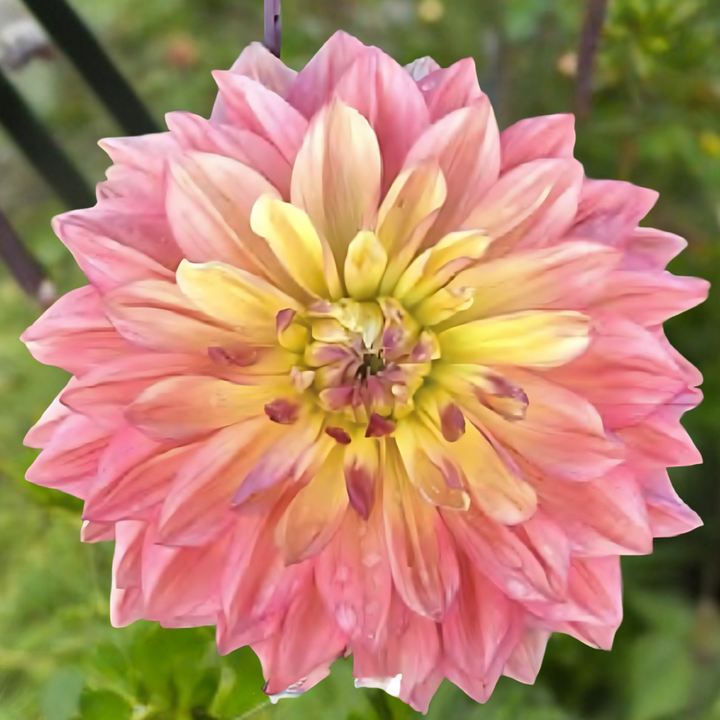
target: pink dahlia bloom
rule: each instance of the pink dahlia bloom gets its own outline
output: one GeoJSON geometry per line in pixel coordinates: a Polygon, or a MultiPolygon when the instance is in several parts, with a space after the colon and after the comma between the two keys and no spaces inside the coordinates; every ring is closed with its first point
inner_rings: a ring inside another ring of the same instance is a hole
{"type": "Polygon", "coordinates": [[[90,281],[61,299],[23,336],[34,357],[74,375],[26,440],[43,451],[26,477],[84,499],[84,541],[116,540],[110,616],[117,627],[143,617],[173,627],[215,624],[222,654],[248,644],[260,655],[270,696],[302,693],[327,675],[333,660],[352,653],[357,686],[383,687],[423,711],[444,676],[482,703],[502,674],[533,683],[551,631],[565,632],[595,647],[609,648],[622,616],[619,555],[651,553],[652,539],[693,530],[701,521],[675,494],[665,468],[701,461],[678,418],[700,400],[699,375],[664,339],[662,321],[701,302],[708,288],[703,280],[675,277],[663,268],[686,244],[679,237],[637,225],[656,201],[656,192],[620,182],[589,180],[573,156],[573,117],[559,115],[527,119],[499,133],[490,103],[479,87],[472,59],[443,70],[426,58],[404,69],[382,52],[339,32],[297,75],[256,43],[245,50],[231,71],[214,73],[221,92],[210,120],[182,112],[167,115],[168,133],[102,142],[113,161],[94,208],[61,215],[53,226],[90,281]]]}

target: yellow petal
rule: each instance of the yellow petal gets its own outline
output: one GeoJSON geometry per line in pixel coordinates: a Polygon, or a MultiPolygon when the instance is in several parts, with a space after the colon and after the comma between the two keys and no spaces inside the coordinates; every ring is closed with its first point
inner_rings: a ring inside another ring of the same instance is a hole
{"type": "Polygon", "coordinates": [[[429,161],[404,170],[393,183],[380,208],[378,216],[378,238],[388,254],[389,260],[387,271],[381,285],[381,294],[390,294],[402,273],[410,263],[446,198],[446,184],[442,173],[437,162],[429,161]]]}
{"type": "Polygon", "coordinates": [[[452,446],[453,456],[462,468],[468,483],[473,499],[486,514],[502,524],[514,525],[526,520],[536,511],[537,499],[534,489],[504,463],[490,443],[471,423],[467,423],[465,433],[452,446]]]}
{"type": "Polygon", "coordinates": [[[177,271],[177,282],[183,294],[202,310],[209,315],[237,327],[242,334],[248,334],[254,342],[272,345],[277,342],[276,327],[276,317],[279,312],[287,308],[298,309],[297,303],[270,284],[251,274],[223,263],[215,262],[195,265],[183,259],[177,271]]]}
{"type": "Polygon", "coordinates": [[[374,232],[362,231],[352,241],[349,246],[344,271],[345,284],[349,295],[356,300],[367,300],[375,297],[387,265],[388,259],[387,253],[374,232]]]}
{"type": "Polygon", "coordinates": [[[395,433],[395,438],[410,480],[424,498],[435,505],[456,510],[468,510],[470,499],[463,487],[463,477],[448,451],[443,448],[436,434],[423,422],[417,418],[411,416],[398,423],[395,433]]]}
{"type": "Polygon", "coordinates": [[[318,297],[329,298],[330,294],[325,274],[325,258],[322,243],[308,216],[300,209],[267,195],[262,195],[253,207],[251,218],[252,231],[266,239],[272,250],[282,264],[299,285],[318,297]]]}
{"type": "Polygon", "coordinates": [[[473,322],[444,331],[439,336],[443,360],[460,363],[472,363],[492,365],[503,364],[533,367],[554,367],[563,365],[584,352],[589,342],[589,318],[581,313],[570,311],[557,312],[527,311],[473,322]]]}
{"type": "Polygon", "coordinates": [[[321,236],[327,240],[336,259],[338,268],[343,268],[349,244],[360,230],[373,228],[379,202],[381,178],[381,157],[377,138],[370,124],[359,112],[336,99],[322,109],[312,121],[294,165],[291,186],[292,203],[306,212],[321,236]]]}
{"type": "Polygon", "coordinates": [[[339,527],[348,504],[348,500],[343,469],[344,446],[336,445],[330,452],[322,466],[310,482],[297,495],[292,501],[277,527],[276,539],[288,565],[299,562],[320,552],[332,538],[339,527]]]}
{"type": "Polygon", "coordinates": [[[456,275],[472,265],[482,257],[491,241],[482,231],[461,231],[449,235],[443,238],[432,248],[424,252],[408,269],[400,279],[394,293],[394,297],[401,298],[405,307],[412,307],[450,282],[456,275]]]}
{"type": "Polygon", "coordinates": [[[471,307],[473,303],[473,294],[471,288],[442,288],[424,300],[413,310],[413,314],[418,322],[426,326],[434,326],[471,307]]]}

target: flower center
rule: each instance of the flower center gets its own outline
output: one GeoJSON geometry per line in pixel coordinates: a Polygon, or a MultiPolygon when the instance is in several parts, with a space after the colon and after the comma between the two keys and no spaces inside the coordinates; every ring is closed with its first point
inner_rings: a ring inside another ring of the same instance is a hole
{"type": "MultiPolygon", "coordinates": [[[[283,311],[277,316],[280,343],[299,356],[300,361],[292,370],[292,378],[297,389],[309,395],[326,412],[338,416],[337,420],[369,425],[376,415],[386,422],[380,425],[390,433],[396,420],[412,412],[414,395],[431,370],[433,361],[439,358],[439,346],[434,334],[423,328],[397,300],[388,297],[363,302],[346,298],[334,302],[322,301],[301,312],[283,311]]],[[[377,432],[378,418],[373,424],[377,432]]]]}

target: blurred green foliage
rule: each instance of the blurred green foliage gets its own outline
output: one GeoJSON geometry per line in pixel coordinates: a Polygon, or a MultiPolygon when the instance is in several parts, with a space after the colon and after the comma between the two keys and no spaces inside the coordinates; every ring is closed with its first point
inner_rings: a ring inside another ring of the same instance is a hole
{"type": "MultiPolygon", "coordinates": [[[[349,661],[338,662],[330,678],[301,699],[270,706],[261,691],[263,682],[258,661],[247,649],[219,659],[210,629],[166,630],[145,622],[119,631],[109,626],[108,609],[111,546],[79,543],[79,503],[59,493],[29,485],[22,478],[35,453],[22,447],[22,436],[62,386],[65,373],[32,362],[17,337],[39,313],[0,270],[0,720],[185,720],[278,719],[386,720],[408,718],[416,714],[380,691],[353,690],[349,661]]],[[[624,561],[626,617],[611,654],[593,650],[567,637],[553,637],[537,685],[529,688],[503,678],[489,704],[479,707],[446,682],[431,705],[429,717],[491,720],[720,720],[720,452],[720,305],[712,300],[668,325],[670,340],[704,372],[706,400],[686,421],[704,456],[705,465],[672,472],[678,490],[707,523],[689,536],[657,541],[655,555],[624,561]]],[[[661,190],[661,198],[647,223],[687,236],[689,248],[671,269],[720,282],[720,4],[715,0],[610,0],[595,71],[592,113],[578,127],[578,155],[590,176],[624,179],[661,190]]],[[[482,85],[491,95],[502,128],[525,116],[572,111],[578,44],[584,3],[567,0],[285,0],[284,60],[299,69],[334,30],[343,28],[405,62],[429,53],[444,65],[471,54],[476,59],[482,85]]],[[[75,5],[157,116],[175,108],[208,114],[215,92],[209,71],[229,66],[246,43],[262,36],[262,0],[73,0],[75,5]]],[[[13,78],[91,181],[98,182],[107,163],[94,141],[119,133],[69,66],[60,58],[50,63],[37,62],[13,78]]],[[[64,292],[84,281],[49,226],[50,216],[62,210],[4,137],[0,136],[0,203],[64,292]]]]}

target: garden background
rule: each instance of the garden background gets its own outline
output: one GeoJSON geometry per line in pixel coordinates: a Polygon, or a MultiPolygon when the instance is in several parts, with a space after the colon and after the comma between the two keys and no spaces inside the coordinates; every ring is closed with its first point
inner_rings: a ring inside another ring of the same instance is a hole
{"type": "MultiPolygon", "coordinates": [[[[304,697],[271,706],[263,694],[259,663],[247,648],[219,659],[210,629],[164,630],[149,622],[114,630],[107,617],[112,545],[79,543],[81,502],[58,492],[30,485],[22,479],[36,452],[23,447],[21,438],[68,379],[63,372],[34,362],[17,338],[41,311],[0,266],[0,720],[293,720],[393,720],[417,715],[380,691],[353,690],[350,661],[337,662],[330,678],[304,697]]],[[[476,705],[446,681],[430,707],[429,718],[499,720],[720,720],[720,303],[712,293],[708,303],[668,323],[669,339],[705,374],[705,402],[684,420],[704,456],[705,465],[670,471],[679,493],[702,516],[706,526],[684,537],[656,540],[654,556],[624,558],[625,618],[611,653],[594,650],[562,635],[552,638],[536,686],[526,687],[503,677],[487,705],[476,705]]],[[[591,177],[623,179],[660,190],[662,196],[646,223],[686,236],[690,246],[669,268],[676,273],[702,276],[720,286],[720,3],[716,0],[609,0],[592,77],[592,103],[578,125],[577,155],[591,177]]],[[[467,55],[475,57],[482,87],[491,95],[501,128],[527,116],[572,111],[577,102],[578,51],[587,4],[580,0],[285,0],[283,60],[298,70],[336,29],[343,28],[405,62],[429,54],[444,66],[467,55]]],[[[210,70],[229,67],[246,43],[262,38],[262,0],[70,0],[159,122],[168,110],[183,109],[208,116],[215,92],[210,70]]],[[[101,180],[109,161],[95,144],[99,138],[123,134],[61,53],[43,51],[39,58],[5,72],[91,185],[101,180]]],[[[85,282],[72,259],[50,229],[50,217],[66,209],[0,128],[0,206],[62,293],[85,282]]],[[[4,27],[23,18],[16,0],[0,0],[0,52],[4,27]]]]}

